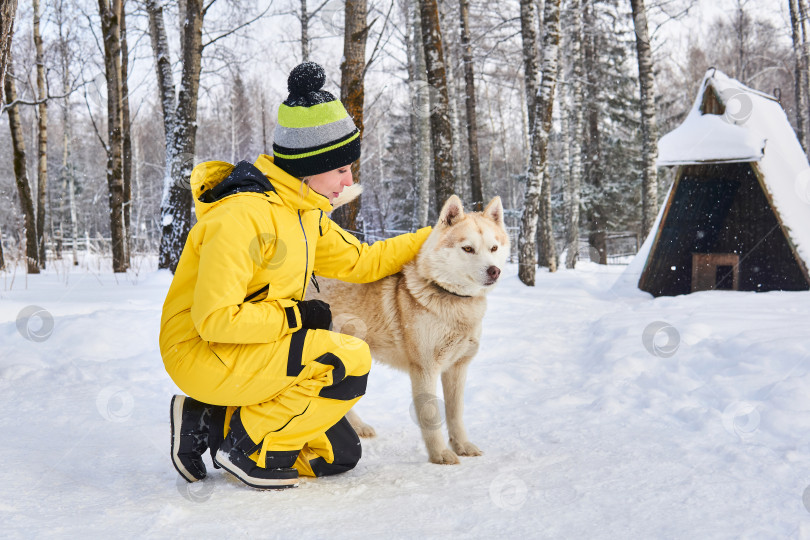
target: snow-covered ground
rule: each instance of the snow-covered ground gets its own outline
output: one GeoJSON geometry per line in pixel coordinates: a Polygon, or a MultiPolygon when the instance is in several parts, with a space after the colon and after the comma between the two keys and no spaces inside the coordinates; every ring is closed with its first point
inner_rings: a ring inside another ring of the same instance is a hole
{"type": "Polygon", "coordinates": [[[273,493],[251,490],[219,471],[193,486],[181,480],[169,462],[169,399],[178,390],[163,370],[157,344],[160,308],[172,275],[146,266],[120,277],[96,268],[59,267],[39,276],[0,274],[0,537],[138,537],[477,538],[810,538],[810,292],[739,293],[720,291],[655,299],[637,291],[612,287],[622,268],[582,264],[576,271],[540,272],[536,288],[522,286],[512,265],[490,298],[481,351],[469,371],[465,416],[470,437],[485,453],[455,466],[430,465],[411,411],[408,377],[379,365],[372,369],[367,396],[357,405],[363,419],[376,427],[379,437],[363,442],[364,456],[355,470],[337,477],[303,481],[300,489],[273,493]]]}

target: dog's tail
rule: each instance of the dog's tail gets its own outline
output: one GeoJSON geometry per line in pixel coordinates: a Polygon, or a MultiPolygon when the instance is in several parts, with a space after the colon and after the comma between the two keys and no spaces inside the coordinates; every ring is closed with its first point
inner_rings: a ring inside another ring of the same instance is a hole
{"type": "Polygon", "coordinates": [[[331,202],[333,209],[337,209],[339,207],[349,203],[361,195],[363,190],[362,185],[355,183],[350,186],[344,188],[340,195],[331,202]]]}

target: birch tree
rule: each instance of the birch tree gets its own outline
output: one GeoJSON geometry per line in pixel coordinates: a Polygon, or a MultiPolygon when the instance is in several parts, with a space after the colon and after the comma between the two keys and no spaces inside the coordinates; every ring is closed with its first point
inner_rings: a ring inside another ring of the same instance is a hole
{"type": "Polygon", "coordinates": [[[602,98],[598,66],[599,58],[598,53],[599,31],[594,5],[595,0],[583,0],[583,15],[584,27],[583,54],[585,77],[585,113],[586,117],[585,136],[585,176],[593,200],[587,211],[587,219],[589,228],[588,243],[599,254],[599,264],[607,264],[607,219],[605,207],[601,201],[603,194],[602,136],[600,122],[600,105],[602,98]]]}
{"type": "Polygon", "coordinates": [[[473,210],[478,211],[483,210],[483,203],[484,199],[479,158],[475,87],[475,81],[469,23],[469,0],[460,0],[460,20],[462,55],[465,83],[465,102],[467,121],[467,128],[470,184],[473,210]]]}
{"type": "Polygon", "coordinates": [[[411,106],[411,121],[417,157],[417,184],[418,188],[417,222],[420,227],[428,226],[430,195],[431,157],[430,104],[429,87],[427,83],[424,44],[422,37],[420,10],[417,0],[408,1],[408,21],[411,49],[408,66],[409,70],[409,95],[411,106]]]}
{"type": "Polygon", "coordinates": [[[57,46],[63,95],[62,103],[63,144],[61,173],[62,179],[61,190],[68,202],[69,225],[71,232],[73,265],[78,266],[78,253],[77,248],[78,234],[77,207],[75,197],[75,180],[74,167],[71,156],[72,134],[72,117],[70,109],[70,99],[71,81],[70,68],[73,56],[72,48],[70,43],[71,29],[65,13],[65,0],[58,0],[54,7],[58,38],[57,46]]]}
{"type": "Polygon", "coordinates": [[[27,171],[25,144],[17,99],[16,85],[14,79],[13,69],[9,66],[7,69],[8,73],[5,78],[4,85],[6,108],[8,115],[12,142],[13,156],[13,165],[17,190],[24,219],[24,234],[26,241],[26,261],[27,273],[36,275],[40,272],[35,213],[34,204],[27,171]]]}
{"type": "Polygon", "coordinates": [[[180,15],[182,22],[181,43],[182,73],[180,90],[176,96],[169,48],[161,0],[146,0],[162,112],[166,150],[163,197],[161,204],[161,239],[159,251],[159,268],[169,268],[174,273],[191,225],[191,213],[192,197],[190,189],[190,177],[196,141],[196,120],[202,52],[202,27],[205,11],[202,0],[185,0],[185,9],[180,15]]]}
{"type": "Polygon", "coordinates": [[[14,29],[14,23],[17,7],[17,0],[0,0],[0,88],[4,88],[5,73],[11,57],[11,46],[14,29]]]}
{"type": "Polygon", "coordinates": [[[451,196],[454,190],[452,125],[450,120],[446,68],[437,0],[420,0],[420,19],[426,64],[427,81],[431,91],[431,113],[430,118],[436,200],[437,215],[447,198],[451,196]]]}
{"type": "Polygon", "coordinates": [[[808,79],[808,67],[804,53],[804,42],[806,38],[801,26],[801,17],[797,0],[788,0],[794,58],[794,91],[796,104],[795,108],[796,130],[799,141],[804,151],[808,152],[807,141],[807,129],[805,125],[805,116],[807,108],[808,91],[810,87],[810,83],[808,79]]]}
{"type": "MultiPolygon", "coordinates": [[[[365,88],[364,81],[366,66],[366,42],[370,28],[367,22],[367,7],[366,0],[346,0],[345,7],[344,41],[343,56],[341,64],[341,100],[359,131],[362,139],[364,130],[364,108],[365,88]]],[[[359,198],[333,212],[333,219],[344,228],[351,231],[359,232],[358,218],[361,202],[359,198]]],[[[360,159],[352,163],[352,173],[356,183],[361,183],[360,168],[360,159]]]]}
{"type": "Polygon", "coordinates": [[[36,230],[38,242],[39,258],[39,264],[42,269],[46,268],[45,245],[45,225],[47,209],[46,200],[48,181],[47,155],[48,141],[47,129],[48,119],[47,113],[48,103],[45,76],[43,45],[40,29],[40,0],[33,0],[32,4],[33,10],[33,38],[35,49],[37,100],[37,169],[36,230]]]}
{"type": "Polygon", "coordinates": [[[658,213],[658,188],[656,162],[657,156],[658,129],[656,120],[653,63],[644,0],[630,0],[636,38],[641,105],[642,157],[643,164],[642,173],[642,237],[646,236],[653,226],[658,213]]]}
{"type": "Polygon", "coordinates": [[[534,286],[536,267],[536,243],[537,227],[541,190],[547,165],[548,145],[552,119],[553,99],[555,93],[557,74],[558,50],[560,38],[560,0],[546,0],[544,8],[543,27],[543,45],[544,55],[541,85],[535,103],[534,122],[530,132],[531,148],[529,166],[527,172],[527,180],[519,241],[519,278],[525,285],[534,286]]]}
{"type": "Polygon", "coordinates": [[[578,257],[580,209],[580,193],[582,177],[582,141],[584,119],[583,106],[583,53],[582,49],[583,33],[582,0],[571,0],[570,11],[573,21],[571,42],[572,72],[569,87],[572,105],[569,133],[572,133],[570,149],[570,168],[569,181],[567,186],[568,198],[568,218],[566,243],[568,247],[565,264],[567,268],[571,269],[575,267],[578,257]]]}
{"type": "Polygon", "coordinates": [[[101,22],[104,51],[105,75],[107,83],[107,140],[105,144],[107,155],[107,178],[109,194],[110,229],[114,272],[125,272],[129,266],[126,251],[126,243],[124,233],[124,202],[122,115],[121,51],[120,21],[122,16],[122,7],[121,0],[97,0],[101,22]]]}

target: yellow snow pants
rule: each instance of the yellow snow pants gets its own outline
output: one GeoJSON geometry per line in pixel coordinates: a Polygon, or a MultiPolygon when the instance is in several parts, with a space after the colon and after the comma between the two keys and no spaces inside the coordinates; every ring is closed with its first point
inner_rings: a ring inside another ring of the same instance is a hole
{"type": "Polygon", "coordinates": [[[299,452],[295,466],[301,475],[320,476],[352,468],[360,456],[359,440],[344,416],[365,392],[371,357],[368,345],[358,338],[325,330],[309,330],[303,329],[269,344],[232,344],[212,343],[194,339],[173,348],[175,353],[164,359],[167,371],[178,387],[190,397],[209,404],[229,406],[224,427],[226,432],[233,412],[239,407],[242,426],[259,449],[253,456],[259,466],[264,467],[266,452],[281,453],[299,452]],[[353,461],[342,466],[339,461],[353,461]],[[329,469],[333,464],[338,470],[329,469]]]}

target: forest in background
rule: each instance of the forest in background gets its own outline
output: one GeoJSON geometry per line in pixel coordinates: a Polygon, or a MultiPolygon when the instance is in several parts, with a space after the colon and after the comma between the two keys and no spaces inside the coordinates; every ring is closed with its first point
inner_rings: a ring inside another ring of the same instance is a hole
{"type": "Polygon", "coordinates": [[[520,278],[531,285],[535,267],[573,266],[579,252],[605,264],[614,256],[631,254],[643,239],[672,180],[670,170],[649,170],[656,139],[677,126],[691,107],[699,82],[711,65],[751,87],[778,96],[803,144],[806,140],[808,57],[806,0],[775,1],[770,11],[754,0],[733,0],[704,20],[695,17],[699,2],[682,0],[602,0],[524,0],[507,2],[404,0],[361,1],[252,0],[24,0],[17,5],[0,129],[0,255],[5,264],[44,268],[55,257],[73,257],[73,247],[111,253],[116,271],[124,271],[133,256],[161,253],[161,266],[173,268],[191,219],[187,180],[192,165],[207,160],[237,161],[270,152],[277,105],[286,98],[286,76],[302,59],[317,61],[327,69],[327,89],[341,98],[363,131],[363,156],[355,174],[366,189],[358,207],[336,217],[368,242],[432,222],[447,193],[457,193],[470,209],[498,194],[503,199],[508,224],[514,232],[513,253],[531,273],[520,278]],[[32,208],[27,218],[13,140],[12,109],[16,109],[32,208]],[[639,67],[646,42],[653,92],[643,96],[639,67]],[[198,102],[183,102],[194,88],[194,48],[198,48],[198,102]],[[118,49],[110,48],[110,20],[118,24],[118,49]],[[16,101],[8,93],[8,79],[15,83],[16,101]],[[188,27],[198,24],[198,44],[188,27]],[[114,17],[117,4],[125,17],[114,17]]]}

